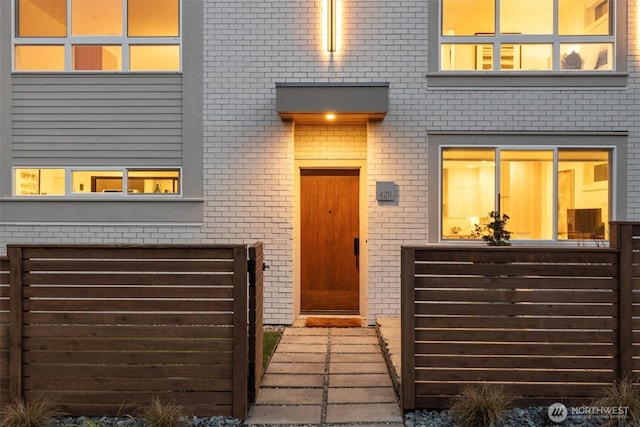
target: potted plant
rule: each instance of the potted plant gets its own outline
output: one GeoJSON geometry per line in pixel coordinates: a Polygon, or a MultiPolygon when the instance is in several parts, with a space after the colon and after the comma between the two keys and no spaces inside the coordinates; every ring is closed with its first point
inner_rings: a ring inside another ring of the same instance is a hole
{"type": "Polygon", "coordinates": [[[500,211],[491,211],[489,214],[489,222],[485,224],[476,224],[472,236],[475,238],[480,238],[487,243],[488,246],[510,246],[511,244],[509,240],[511,236],[511,232],[505,229],[509,216],[505,214],[500,215],[500,211]]]}

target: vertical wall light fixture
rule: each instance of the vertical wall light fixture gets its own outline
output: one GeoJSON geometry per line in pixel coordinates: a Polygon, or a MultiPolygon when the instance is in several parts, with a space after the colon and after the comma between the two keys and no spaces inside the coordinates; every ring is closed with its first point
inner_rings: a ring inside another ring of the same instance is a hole
{"type": "Polygon", "coordinates": [[[327,52],[335,52],[337,47],[337,33],[338,21],[337,0],[326,0],[326,14],[327,12],[326,21],[327,45],[327,52]]]}

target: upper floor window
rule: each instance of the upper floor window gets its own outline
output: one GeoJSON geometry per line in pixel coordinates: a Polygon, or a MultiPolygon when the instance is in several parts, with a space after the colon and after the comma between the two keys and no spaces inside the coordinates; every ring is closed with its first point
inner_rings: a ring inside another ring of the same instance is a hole
{"type": "Polygon", "coordinates": [[[181,45],[180,0],[15,0],[14,7],[15,16],[13,38],[15,71],[181,71],[181,45]]]}
{"type": "Polygon", "coordinates": [[[604,70],[613,71],[615,67],[615,26],[614,1],[610,0],[441,0],[440,43],[440,71],[549,71],[604,70]]]}

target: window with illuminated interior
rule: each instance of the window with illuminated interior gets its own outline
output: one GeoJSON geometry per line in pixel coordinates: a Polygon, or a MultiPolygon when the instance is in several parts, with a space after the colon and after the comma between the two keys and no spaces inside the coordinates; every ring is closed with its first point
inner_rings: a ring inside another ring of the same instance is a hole
{"type": "Polygon", "coordinates": [[[14,0],[15,22],[14,40],[14,71],[179,71],[181,67],[180,0],[14,0]]]}
{"type": "Polygon", "coordinates": [[[485,148],[452,147],[441,149],[441,239],[471,239],[475,225],[487,223],[489,212],[496,210],[510,217],[507,229],[512,232],[512,240],[572,240],[589,241],[607,239],[610,216],[610,149],[541,147],[536,148],[489,147],[485,148]]]}
{"type": "Polygon", "coordinates": [[[128,196],[143,195],[180,195],[180,169],[91,169],[37,168],[14,168],[14,195],[19,196],[45,196],[94,195],[124,195],[128,196]]]}
{"type": "Polygon", "coordinates": [[[614,1],[610,0],[441,0],[440,70],[445,71],[566,71],[613,71],[615,58],[614,1]]]}

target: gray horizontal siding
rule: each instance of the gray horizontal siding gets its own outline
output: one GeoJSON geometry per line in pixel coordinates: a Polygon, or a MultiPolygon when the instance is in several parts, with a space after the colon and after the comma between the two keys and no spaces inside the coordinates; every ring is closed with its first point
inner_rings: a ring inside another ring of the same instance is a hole
{"type": "Polygon", "coordinates": [[[12,158],[15,166],[174,166],[182,164],[183,116],[182,75],[92,75],[76,74],[26,75],[14,74],[12,78],[12,158]]]}

